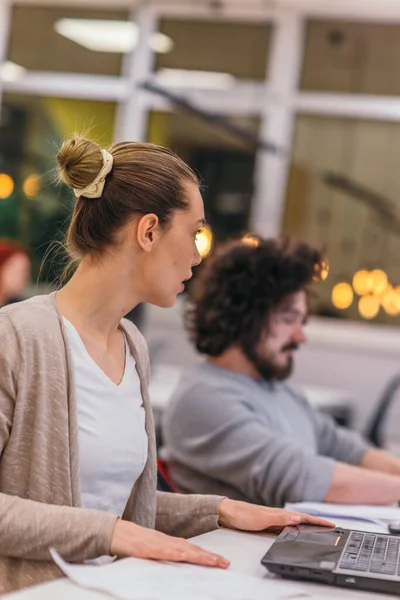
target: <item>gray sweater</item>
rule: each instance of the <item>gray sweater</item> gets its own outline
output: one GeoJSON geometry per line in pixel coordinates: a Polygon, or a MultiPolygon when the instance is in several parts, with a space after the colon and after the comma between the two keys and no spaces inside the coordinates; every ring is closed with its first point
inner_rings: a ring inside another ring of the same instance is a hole
{"type": "Polygon", "coordinates": [[[330,485],[336,460],[357,465],[369,447],[357,433],[338,427],[332,419],[313,410],[303,396],[284,383],[269,384],[265,381],[258,382],[246,376],[234,373],[205,362],[186,372],[173,396],[164,418],[163,429],[165,447],[163,453],[174,481],[181,490],[188,492],[220,494],[261,504],[281,506],[286,502],[311,501],[323,501],[330,485]]]}

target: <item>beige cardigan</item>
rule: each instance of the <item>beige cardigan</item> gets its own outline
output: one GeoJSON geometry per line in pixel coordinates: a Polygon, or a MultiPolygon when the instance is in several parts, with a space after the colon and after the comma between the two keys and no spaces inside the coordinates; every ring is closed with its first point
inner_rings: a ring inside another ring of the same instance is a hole
{"type": "MultiPolygon", "coordinates": [[[[117,517],[108,513],[81,508],[77,416],[73,364],[62,319],[56,305],[54,293],[8,306],[0,310],[0,594],[61,576],[61,572],[50,560],[49,547],[54,546],[66,560],[77,562],[109,553],[110,540],[117,517]]],[[[124,320],[122,326],[128,338],[130,349],[136,361],[146,415],[146,429],[149,443],[148,458],[144,471],[134,486],[123,517],[145,527],[156,528],[168,534],[190,537],[218,528],[218,508],[222,498],[215,496],[187,496],[156,492],[156,452],[154,426],[148,391],[149,363],[147,348],[143,337],[131,322],[124,320]]]]}

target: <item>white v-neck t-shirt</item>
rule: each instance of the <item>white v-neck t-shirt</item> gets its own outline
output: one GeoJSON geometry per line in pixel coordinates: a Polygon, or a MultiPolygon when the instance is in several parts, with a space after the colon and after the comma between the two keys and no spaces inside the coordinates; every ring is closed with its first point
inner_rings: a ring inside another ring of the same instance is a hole
{"type": "Polygon", "coordinates": [[[142,473],[147,460],[148,442],[145,426],[145,415],[136,365],[125,338],[126,350],[125,370],[119,386],[112,381],[90,356],[77,330],[67,319],[63,318],[72,353],[75,376],[79,438],[79,448],[81,479],[81,494],[83,508],[97,509],[121,516],[131,493],[134,484],[142,473]]]}

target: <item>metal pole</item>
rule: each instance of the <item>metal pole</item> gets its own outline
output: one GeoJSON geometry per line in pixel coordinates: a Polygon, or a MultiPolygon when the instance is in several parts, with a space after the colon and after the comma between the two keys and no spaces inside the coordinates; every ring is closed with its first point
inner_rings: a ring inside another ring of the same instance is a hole
{"type": "Polygon", "coordinates": [[[125,101],[119,105],[117,113],[115,136],[116,141],[128,140],[135,141],[145,141],[147,137],[147,120],[149,104],[146,100],[146,92],[138,86],[150,78],[153,70],[154,52],[151,46],[151,37],[157,30],[158,25],[156,13],[152,6],[146,5],[132,12],[132,20],[139,28],[139,38],[137,46],[131,54],[125,57],[123,68],[123,74],[129,81],[128,95],[125,101]]]}
{"type": "MultiPolygon", "coordinates": [[[[0,0],[0,66],[6,61],[7,57],[8,47],[8,43],[10,35],[11,24],[12,8],[12,0],[0,0]]],[[[3,91],[3,84],[0,78],[0,118],[1,114],[3,91]]]]}
{"type": "Polygon", "coordinates": [[[304,21],[301,15],[294,12],[280,12],[276,17],[272,54],[266,78],[266,90],[272,99],[269,104],[265,102],[262,117],[260,136],[285,151],[276,155],[264,152],[260,148],[257,154],[254,178],[254,193],[250,218],[250,228],[257,233],[266,236],[274,236],[280,233],[285,203],[285,195],[291,157],[293,127],[295,118],[295,113],[290,100],[296,95],[303,54],[304,21]]]}

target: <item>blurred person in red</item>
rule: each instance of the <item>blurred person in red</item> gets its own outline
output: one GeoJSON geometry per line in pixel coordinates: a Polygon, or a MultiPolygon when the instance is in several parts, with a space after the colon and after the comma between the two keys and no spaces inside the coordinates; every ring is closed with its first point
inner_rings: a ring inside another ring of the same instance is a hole
{"type": "Polygon", "coordinates": [[[31,259],[29,251],[25,246],[16,241],[5,239],[0,239],[0,307],[23,299],[25,290],[29,282],[31,270],[31,259]]]}

